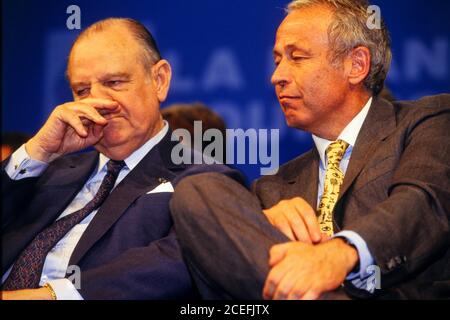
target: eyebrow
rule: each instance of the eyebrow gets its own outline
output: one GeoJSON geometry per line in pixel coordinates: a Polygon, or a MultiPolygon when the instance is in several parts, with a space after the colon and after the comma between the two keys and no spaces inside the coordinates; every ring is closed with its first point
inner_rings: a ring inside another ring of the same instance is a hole
{"type": "MultiPolygon", "coordinates": [[[[131,78],[130,74],[129,74],[125,72],[118,72],[114,73],[107,73],[101,76],[99,80],[100,82],[108,80],[112,78],[119,78],[123,79],[128,80],[131,78]]],[[[87,82],[80,81],[78,82],[74,82],[70,83],[71,87],[74,87],[88,85],[90,84],[87,82]]]]}
{"type": "Polygon", "coordinates": [[[130,79],[131,77],[129,73],[123,72],[119,72],[115,73],[109,73],[105,74],[100,77],[100,81],[104,81],[113,78],[117,78],[130,79]]]}
{"type": "MultiPolygon", "coordinates": [[[[289,44],[284,47],[283,50],[290,51],[299,51],[304,54],[307,55],[312,55],[312,52],[309,50],[298,46],[294,44],[289,44]]],[[[276,56],[280,55],[280,51],[275,48],[273,50],[273,55],[276,56]]]]}

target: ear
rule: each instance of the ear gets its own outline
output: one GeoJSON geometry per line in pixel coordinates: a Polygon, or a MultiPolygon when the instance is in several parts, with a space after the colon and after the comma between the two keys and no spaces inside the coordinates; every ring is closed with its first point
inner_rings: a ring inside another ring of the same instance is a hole
{"type": "Polygon", "coordinates": [[[348,76],[349,81],[351,85],[358,85],[364,82],[365,79],[369,73],[370,69],[371,61],[371,57],[370,50],[366,47],[360,46],[353,49],[349,56],[351,63],[351,67],[348,76]]]}
{"type": "Polygon", "coordinates": [[[172,74],[171,67],[167,60],[162,59],[152,66],[152,78],[156,92],[157,97],[160,103],[164,102],[167,96],[170,85],[172,74]]]}

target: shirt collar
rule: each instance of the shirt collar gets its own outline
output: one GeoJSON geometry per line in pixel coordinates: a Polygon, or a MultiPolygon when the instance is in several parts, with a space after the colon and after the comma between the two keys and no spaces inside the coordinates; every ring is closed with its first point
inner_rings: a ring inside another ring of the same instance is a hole
{"type": "MultiPolygon", "coordinates": [[[[169,126],[166,120],[162,120],[164,121],[164,126],[156,135],[151,138],[144,144],[124,160],[126,166],[131,172],[136,166],[153,147],[158,144],[167,133],[169,128],[169,126]]],[[[100,172],[104,168],[106,164],[110,159],[104,155],[100,153],[99,157],[98,172],[100,172]]]]}
{"type": "MultiPolygon", "coordinates": [[[[371,105],[373,98],[372,100],[372,96],[367,102],[363,108],[351,121],[343,130],[339,135],[337,140],[343,140],[349,144],[349,148],[353,148],[361,128],[367,115],[371,105]]],[[[326,168],[326,150],[333,141],[328,140],[314,135],[312,135],[313,140],[316,147],[319,153],[322,165],[326,168]]]]}

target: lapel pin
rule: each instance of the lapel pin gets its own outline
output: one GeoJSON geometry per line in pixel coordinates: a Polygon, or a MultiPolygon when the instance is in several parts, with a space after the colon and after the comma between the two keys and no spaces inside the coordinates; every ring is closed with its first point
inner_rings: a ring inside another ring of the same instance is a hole
{"type": "Polygon", "coordinates": [[[159,179],[158,177],[158,182],[161,184],[169,182],[165,179],[160,177],[159,179]]]}

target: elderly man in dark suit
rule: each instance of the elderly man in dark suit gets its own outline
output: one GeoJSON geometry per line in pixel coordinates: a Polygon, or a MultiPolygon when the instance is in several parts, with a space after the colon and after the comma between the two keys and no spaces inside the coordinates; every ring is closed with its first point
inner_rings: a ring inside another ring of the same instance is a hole
{"type": "Polygon", "coordinates": [[[67,73],[75,100],[56,107],[40,131],[2,164],[2,299],[170,299],[195,297],[196,293],[181,255],[169,212],[169,201],[175,185],[185,176],[208,171],[218,171],[233,176],[237,173],[222,165],[198,165],[176,164],[171,159],[173,144],[168,124],[161,117],[158,106],[166,99],[171,77],[170,64],[161,57],[153,38],[143,25],[132,19],[107,19],[94,24],[80,35],[71,50],[67,73]],[[96,151],[70,154],[94,145],[96,151]]]}
{"type": "Polygon", "coordinates": [[[216,174],[207,174],[187,179],[178,185],[170,204],[185,256],[204,298],[281,299],[302,299],[370,297],[389,298],[450,298],[450,251],[449,247],[450,177],[450,95],[444,95],[426,98],[413,102],[390,103],[378,97],[390,65],[391,55],[387,30],[383,24],[378,28],[369,28],[370,14],[367,9],[368,3],[361,0],[295,0],[289,6],[287,16],[278,28],[274,49],[275,69],[272,80],[288,126],[312,132],[315,146],[312,150],[283,165],[275,175],[263,177],[254,183],[252,193],[233,181],[216,174]]]}

